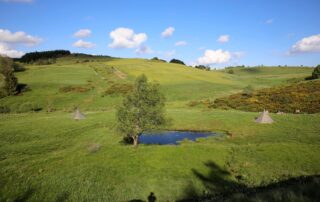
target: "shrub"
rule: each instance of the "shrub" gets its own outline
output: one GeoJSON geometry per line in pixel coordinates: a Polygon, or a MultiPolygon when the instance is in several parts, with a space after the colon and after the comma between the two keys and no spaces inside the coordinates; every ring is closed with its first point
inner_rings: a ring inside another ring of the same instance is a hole
{"type": "Polygon", "coordinates": [[[105,92],[105,95],[125,95],[132,91],[133,89],[133,85],[131,84],[123,84],[116,83],[112,84],[105,92]]]}
{"type": "Polygon", "coordinates": [[[2,74],[4,77],[4,79],[3,94],[7,96],[14,95],[17,93],[17,89],[18,81],[13,72],[13,63],[12,59],[8,58],[1,58],[0,65],[1,65],[0,69],[2,74]]]}
{"type": "Polygon", "coordinates": [[[320,78],[320,65],[318,65],[314,70],[312,74],[312,78],[315,79],[316,79],[320,78]]]}
{"type": "Polygon", "coordinates": [[[24,102],[26,103],[22,103],[16,111],[16,112],[20,113],[24,113],[33,111],[37,112],[35,111],[41,111],[42,109],[41,107],[34,103],[30,102],[24,102]]]}
{"type": "Polygon", "coordinates": [[[91,88],[88,86],[64,86],[66,87],[62,87],[58,90],[61,92],[67,93],[70,92],[74,92],[83,93],[89,91],[91,88]]]}
{"type": "Polygon", "coordinates": [[[169,61],[171,62],[169,63],[174,63],[184,65],[186,64],[182,61],[177,59],[173,59],[169,61]]]}
{"type": "Polygon", "coordinates": [[[209,66],[199,65],[197,66],[195,66],[195,68],[203,70],[210,71],[210,67],[209,66]]]}
{"type": "Polygon", "coordinates": [[[304,113],[316,113],[320,112],[320,80],[315,80],[317,81],[312,81],[296,83],[286,86],[263,89],[255,91],[251,90],[249,86],[244,89],[244,92],[236,94],[231,95],[227,97],[219,98],[215,99],[214,103],[208,107],[221,108],[230,108],[247,111],[252,111],[257,112],[266,109],[272,112],[276,112],[280,110],[284,112],[290,113],[294,113],[297,109],[304,113]]]}
{"type": "Polygon", "coordinates": [[[227,72],[229,74],[234,74],[234,70],[232,69],[228,69],[227,72]]]}
{"type": "Polygon", "coordinates": [[[39,65],[46,65],[55,64],[56,63],[56,59],[40,59],[36,61],[32,64],[39,65]]]}
{"type": "Polygon", "coordinates": [[[165,60],[157,58],[159,57],[154,57],[150,60],[154,61],[163,62],[168,62],[165,60]]]}
{"type": "Polygon", "coordinates": [[[243,90],[242,95],[250,97],[252,96],[254,90],[252,86],[250,85],[246,86],[243,90]]]}
{"type": "Polygon", "coordinates": [[[10,113],[10,108],[7,106],[0,106],[0,113],[10,113]]]}
{"type": "Polygon", "coordinates": [[[21,72],[26,70],[24,66],[22,64],[18,63],[13,63],[13,68],[14,72],[21,72]]]}

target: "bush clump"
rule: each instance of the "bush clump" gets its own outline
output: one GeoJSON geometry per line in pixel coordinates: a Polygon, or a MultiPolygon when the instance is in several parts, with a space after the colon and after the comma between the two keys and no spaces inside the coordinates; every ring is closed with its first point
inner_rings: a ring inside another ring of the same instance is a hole
{"type": "Polygon", "coordinates": [[[208,66],[201,65],[197,65],[196,67],[195,65],[195,68],[203,70],[210,71],[210,67],[208,66]]]}
{"type": "Polygon", "coordinates": [[[318,67],[315,67],[312,73],[312,75],[304,79],[306,80],[310,80],[319,79],[320,77],[320,65],[316,66],[318,67]]]}
{"type": "Polygon", "coordinates": [[[125,95],[132,91],[133,90],[133,86],[132,84],[128,84],[122,83],[124,84],[118,83],[114,83],[105,91],[104,95],[125,95]]]}
{"type": "Polygon", "coordinates": [[[180,65],[184,65],[186,64],[182,61],[177,59],[173,59],[169,61],[171,62],[169,63],[182,64],[180,65]]]}
{"type": "Polygon", "coordinates": [[[92,89],[92,87],[86,86],[64,86],[66,87],[62,87],[58,90],[61,92],[66,93],[72,92],[83,93],[88,91],[92,89]]]}
{"type": "Polygon", "coordinates": [[[14,95],[18,93],[17,89],[18,83],[18,79],[15,77],[14,72],[13,66],[14,66],[12,59],[4,57],[0,57],[0,72],[4,78],[4,84],[1,90],[2,91],[1,94],[2,97],[14,95]]]}
{"type": "Polygon", "coordinates": [[[163,62],[168,62],[165,60],[157,58],[159,57],[154,57],[150,60],[154,61],[163,62]]]}
{"type": "Polygon", "coordinates": [[[312,81],[296,83],[286,86],[263,89],[254,91],[254,90],[245,89],[243,93],[234,94],[227,97],[220,98],[216,99],[210,107],[217,108],[224,108],[222,109],[231,108],[246,111],[251,111],[255,112],[260,111],[266,109],[272,112],[276,112],[280,111],[289,113],[293,113],[298,110],[303,113],[316,113],[320,112],[320,80],[315,80],[317,81],[312,81]]]}
{"type": "Polygon", "coordinates": [[[8,106],[0,106],[0,113],[10,113],[11,110],[10,109],[8,106]]]}

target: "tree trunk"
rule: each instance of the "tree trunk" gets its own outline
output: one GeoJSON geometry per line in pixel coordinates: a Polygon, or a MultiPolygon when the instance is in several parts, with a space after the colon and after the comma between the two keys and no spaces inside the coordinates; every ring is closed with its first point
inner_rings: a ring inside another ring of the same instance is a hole
{"type": "Polygon", "coordinates": [[[138,136],[134,136],[132,137],[133,139],[133,144],[136,148],[138,145],[138,136]]]}

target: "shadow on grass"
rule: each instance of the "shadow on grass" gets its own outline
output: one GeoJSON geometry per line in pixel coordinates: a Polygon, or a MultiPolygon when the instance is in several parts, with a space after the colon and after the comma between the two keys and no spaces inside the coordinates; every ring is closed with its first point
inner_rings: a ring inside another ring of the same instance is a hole
{"type": "Polygon", "coordinates": [[[63,202],[68,200],[70,193],[65,191],[59,194],[57,195],[59,196],[57,196],[55,201],[58,202],[63,202]]]}
{"type": "MultiPolygon", "coordinates": [[[[152,191],[148,197],[147,196],[147,201],[150,202],[156,202],[157,200],[157,198],[153,192],[152,191]]],[[[127,201],[129,202],[146,202],[144,200],[138,199],[134,199],[132,200],[127,201]]]]}
{"type": "Polygon", "coordinates": [[[315,201],[319,200],[320,196],[320,175],[304,176],[293,178],[264,186],[254,187],[249,187],[242,183],[230,180],[231,175],[228,171],[224,170],[212,161],[205,163],[205,164],[210,170],[209,174],[205,175],[196,170],[192,170],[194,175],[201,181],[206,189],[202,194],[198,194],[194,186],[190,184],[184,189],[184,195],[180,201],[180,202],[195,201],[205,202],[212,201],[315,201]]]}
{"type": "Polygon", "coordinates": [[[25,191],[25,192],[14,200],[14,202],[23,202],[28,201],[29,198],[31,198],[35,191],[36,190],[30,187],[25,191]]]}

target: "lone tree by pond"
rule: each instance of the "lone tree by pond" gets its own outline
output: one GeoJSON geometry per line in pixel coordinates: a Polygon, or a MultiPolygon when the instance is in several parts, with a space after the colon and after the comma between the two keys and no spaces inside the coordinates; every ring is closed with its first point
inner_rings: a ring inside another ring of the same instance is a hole
{"type": "Polygon", "coordinates": [[[164,125],[166,123],[164,105],[165,107],[165,98],[160,92],[158,84],[148,83],[146,75],[141,75],[136,79],[135,84],[131,93],[124,98],[122,105],[118,108],[117,113],[118,127],[119,131],[126,135],[128,137],[132,139],[134,146],[138,146],[138,137],[145,131],[152,130],[164,125]]]}

